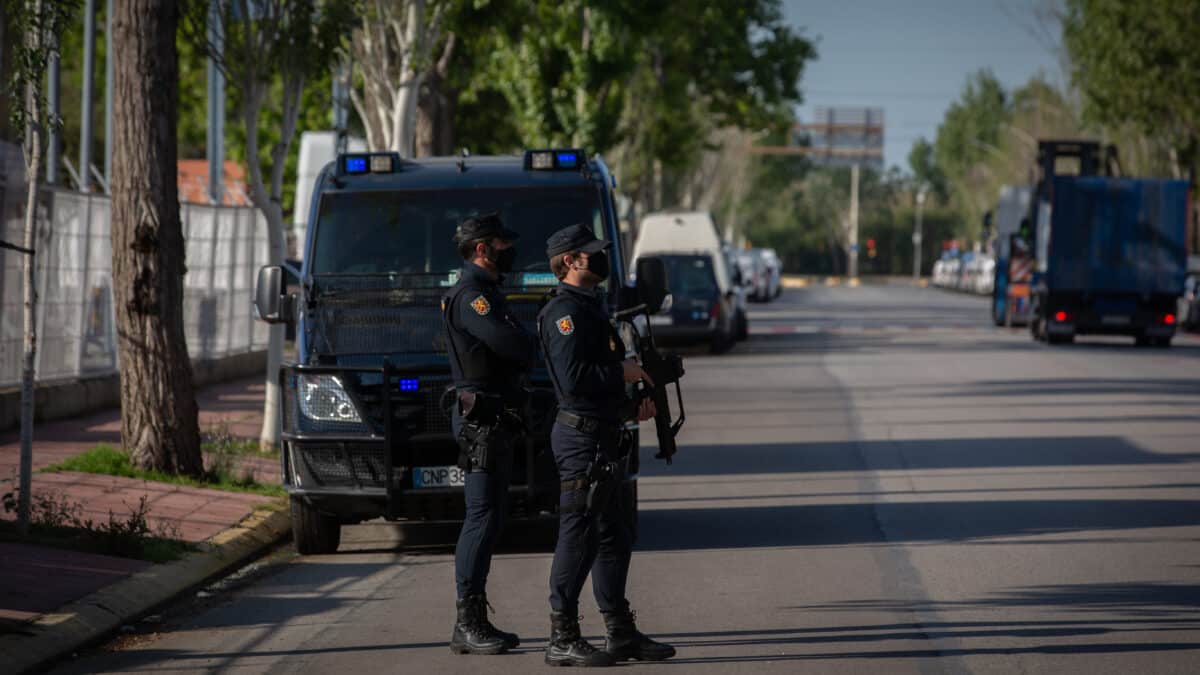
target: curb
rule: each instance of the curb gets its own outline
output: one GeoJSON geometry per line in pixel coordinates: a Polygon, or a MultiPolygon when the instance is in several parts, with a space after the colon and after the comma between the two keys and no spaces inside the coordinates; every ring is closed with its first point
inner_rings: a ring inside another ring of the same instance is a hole
{"type": "Polygon", "coordinates": [[[0,671],[11,673],[27,672],[77,650],[206,580],[236,566],[248,558],[282,540],[290,530],[290,517],[287,508],[272,510],[259,508],[234,526],[219,533],[203,544],[205,550],[189,554],[180,560],[151,567],[38,618],[23,626],[22,634],[0,635],[0,671]]]}

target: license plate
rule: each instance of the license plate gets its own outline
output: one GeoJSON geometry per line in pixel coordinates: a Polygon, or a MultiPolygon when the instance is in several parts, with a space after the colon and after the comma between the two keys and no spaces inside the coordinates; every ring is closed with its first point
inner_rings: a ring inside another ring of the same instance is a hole
{"type": "Polygon", "coordinates": [[[1125,315],[1105,315],[1101,317],[1101,323],[1105,325],[1127,325],[1130,321],[1130,317],[1125,315]]]}
{"type": "Polygon", "coordinates": [[[670,315],[652,315],[650,318],[650,324],[658,326],[667,325],[673,325],[673,317],[670,315]]]}
{"type": "Polygon", "coordinates": [[[413,472],[414,488],[462,487],[465,483],[465,472],[457,466],[440,466],[438,467],[414,467],[413,472]]]}

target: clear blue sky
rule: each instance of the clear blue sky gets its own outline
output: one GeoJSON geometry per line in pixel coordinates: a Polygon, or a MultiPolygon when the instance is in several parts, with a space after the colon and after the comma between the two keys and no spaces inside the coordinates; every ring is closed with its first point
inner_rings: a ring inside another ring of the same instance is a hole
{"type": "MultiPolygon", "coordinates": [[[[786,19],[816,41],[819,58],[807,66],[801,85],[805,100],[799,111],[802,121],[810,120],[814,106],[883,106],[885,119],[885,166],[896,165],[908,173],[907,156],[914,140],[921,135],[932,141],[945,110],[960,93],[969,74],[988,66],[1008,89],[1018,86],[1040,72],[1056,83],[1064,78],[1052,49],[1035,35],[1031,26],[1038,21],[1034,8],[1045,4],[1039,0],[783,0],[786,19]]],[[[1049,32],[1057,41],[1057,27],[1049,32]]]]}

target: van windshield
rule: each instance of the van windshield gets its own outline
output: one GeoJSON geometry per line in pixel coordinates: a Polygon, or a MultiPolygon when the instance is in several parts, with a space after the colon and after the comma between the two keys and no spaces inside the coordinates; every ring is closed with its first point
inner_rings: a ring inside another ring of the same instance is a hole
{"type": "Polygon", "coordinates": [[[556,285],[545,254],[545,241],[554,231],[575,223],[588,223],[600,238],[606,237],[596,191],[589,187],[554,188],[366,191],[325,194],[321,201],[310,268],[314,275],[449,274],[463,265],[452,239],[456,226],[468,216],[497,211],[505,225],[521,234],[516,246],[518,253],[513,269],[522,278],[512,280],[525,285],[556,285]]]}
{"type": "Polygon", "coordinates": [[[671,294],[682,297],[700,297],[714,295],[717,291],[711,256],[691,255],[685,256],[673,255],[660,255],[666,268],[669,287],[671,294]]]}

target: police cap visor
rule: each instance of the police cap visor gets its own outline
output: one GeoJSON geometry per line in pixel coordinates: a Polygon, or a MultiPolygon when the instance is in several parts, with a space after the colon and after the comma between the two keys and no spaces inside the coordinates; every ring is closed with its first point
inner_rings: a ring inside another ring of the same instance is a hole
{"type": "Polygon", "coordinates": [[[597,238],[591,228],[581,224],[576,224],[558,231],[551,235],[547,241],[547,254],[549,258],[565,253],[576,251],[587,253],[594,253],[602,250],[610,246],[611,242],[597,238]]]}

